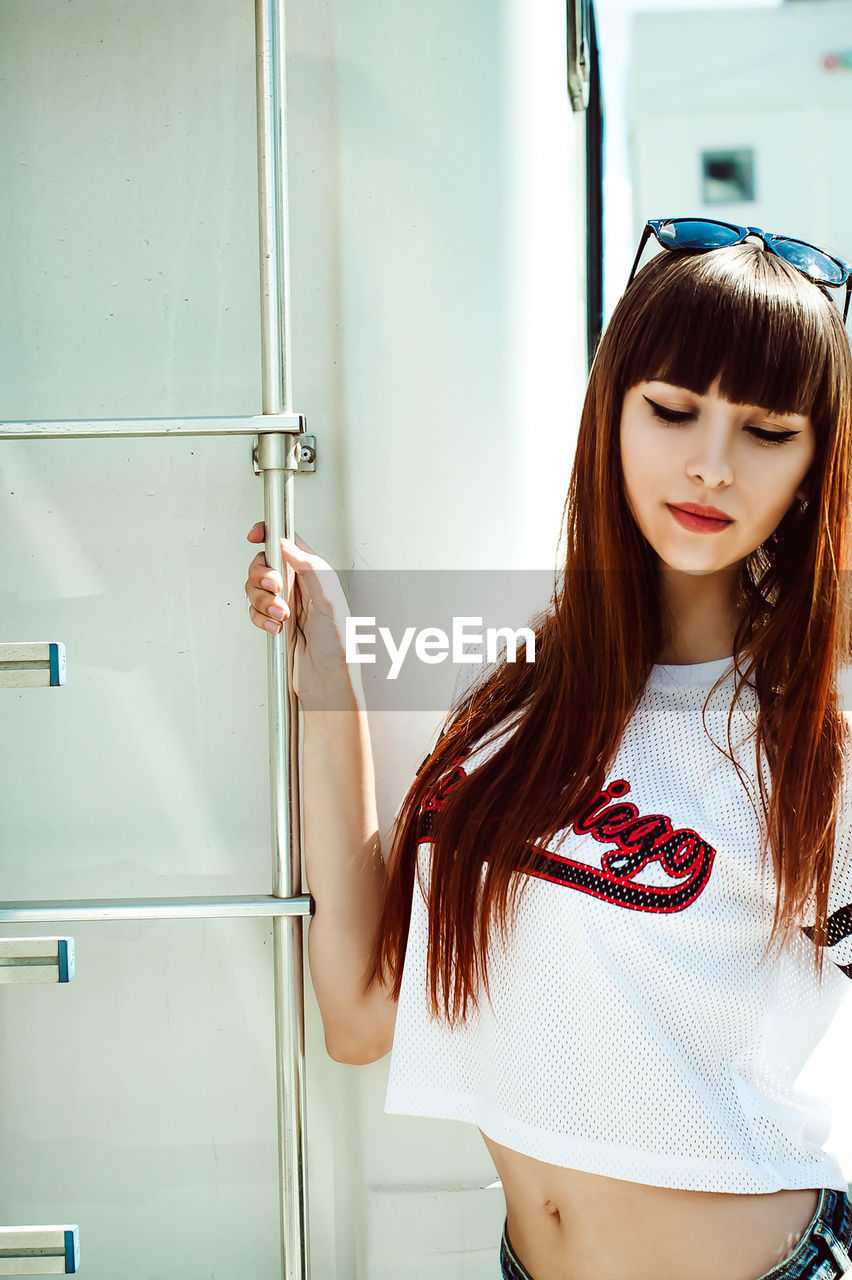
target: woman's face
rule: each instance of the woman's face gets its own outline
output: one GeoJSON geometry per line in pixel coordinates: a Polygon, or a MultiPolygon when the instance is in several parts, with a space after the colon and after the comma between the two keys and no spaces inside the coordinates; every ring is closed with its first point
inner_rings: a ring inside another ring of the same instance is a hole
{"type": "Polygon", "coordinates": [[[641,382],[625,394],[620,427],[621,458],[627,500],[640,529],[661,560],[674,569],[692,573],[711,573],[742,561],[771,534],[796,498],[806,496],[802,483],[815,454],[815,437],[810,418],[796,414],[774,414],[755,406],[739,405],[718,397],[718,379],[704,396],[662,381],[641,382]],[[689,519],[679,519],[671,509],[682,504],[711,507],[728,518],[690,527],[689,519]]]}

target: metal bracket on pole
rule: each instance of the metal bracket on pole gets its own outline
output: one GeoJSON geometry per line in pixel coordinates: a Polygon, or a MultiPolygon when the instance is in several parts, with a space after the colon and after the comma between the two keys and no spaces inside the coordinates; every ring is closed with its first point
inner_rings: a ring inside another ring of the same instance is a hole
{"type": "Polygon", "coordinates": [[[262,433],[255,439],[252,452],[252,459],[255,474],[259,476],[266,470],[280,470],[304,473],[316,473],[316,439],[314,435],[303,432],[296,434],[289,431],[262,433]]]}

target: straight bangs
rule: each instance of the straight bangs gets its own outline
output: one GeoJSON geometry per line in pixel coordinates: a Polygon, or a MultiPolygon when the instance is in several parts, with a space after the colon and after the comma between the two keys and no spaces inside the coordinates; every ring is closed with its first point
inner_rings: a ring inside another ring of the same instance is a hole
{"type": "Polygon", "coordinates": [[[741,244],[704,253],[664,251],[647,264],[633,283],[641,286],[632,300],[631,341],[618,345],[625,354],[622,368],[615,371],[620,395],[641,381],[660,380],[684,387],[701,396],[720,378],[719,395],[733,403],[752,405],[778,414],[795,413],[814,417],[813,410],[831,404],[832,370],[842,318],[825,290],[806,279],[789,263],[755,245],[741,244]]]}

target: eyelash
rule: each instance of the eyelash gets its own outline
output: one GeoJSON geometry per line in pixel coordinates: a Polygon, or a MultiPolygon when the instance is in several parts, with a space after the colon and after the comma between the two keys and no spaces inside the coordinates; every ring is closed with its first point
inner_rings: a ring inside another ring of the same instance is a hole
{"type": "MultiPolygon", "coordinates": [[[[744,428],[751,433],[760,444],[770,446],[787,443],[797,433],[793,432],[768,432],[756,427],[749,427],[744,428]]],[[[649,401],[655,411],[655,416],[666,425],[679,425],[690,420],[694,416],[690,414],[680,414],[674,411],[667,410],[653,402],[649,401]]]]}

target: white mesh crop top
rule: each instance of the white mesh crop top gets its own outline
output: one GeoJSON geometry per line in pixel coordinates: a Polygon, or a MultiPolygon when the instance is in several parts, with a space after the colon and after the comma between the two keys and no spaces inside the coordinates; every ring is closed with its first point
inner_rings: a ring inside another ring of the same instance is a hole
{"type": "MultiPolygon", "coordinates": [[[[455,1029],[430,1017],[426,983],[427,913],[416,879],[384,1111],[467,1121],[504,1146],[560,1166],[659,1186],[735,1193],[765,1193],[787,1188],[847,1188],[839,1162],[822,1147],[829,1135],[829,1115],[823,1103],[794,1087],[797,1076],[837,1010],[852,978],[852,823],[848,798],[842,799],[829,903],[830,921],[822,987],[817,984],[806,922],[779,958],[777,946],[758,964],[771,927],[776,886],[770,860],[761,880],[759,824],[733,765],[709,739],[702,723],[702,704],[718,676],[729,673],[706,709],[707,730],[727,749],[727,715],[735,685],[730,658],[688,666],[655,666],[625,732],[597,804],[546,846],[530,874],[506,945],[495,927],[488,959],[491,990],[455,1029]]],[[[760,810],[752,734],[757,707],[753,685],[743,690],[731,724],[731,742],[760,810]]],[[[429,891],[429,835],[419,841],[418,859],[429,891]]],[[[472,751],[462,766],[467,772],[504,740],[472,751]]]]}

